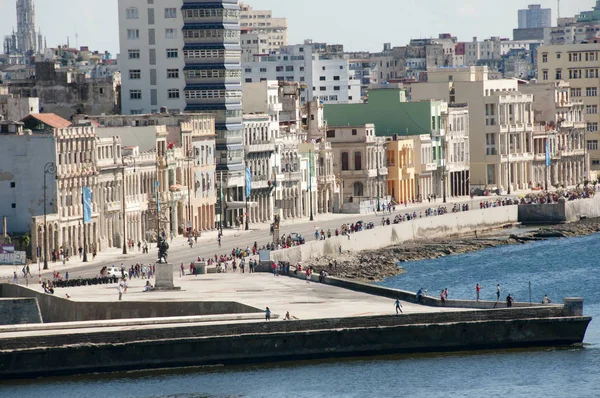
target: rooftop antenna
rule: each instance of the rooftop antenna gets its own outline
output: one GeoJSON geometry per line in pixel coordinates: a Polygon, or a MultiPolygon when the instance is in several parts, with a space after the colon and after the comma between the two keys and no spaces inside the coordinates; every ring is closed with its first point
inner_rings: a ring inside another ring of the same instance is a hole
{"type": "Polygon", "coordinates": [[[560,0],[557,0],[557,18],[560,19],[560,0]]]}
{"type": "Polygon", "coordinates": [[[78,37],[79,37],[77,29],[77,25],[75,25],[75,32],[76,46],[74,47],[79,48],[78,43],[78,37]]]}

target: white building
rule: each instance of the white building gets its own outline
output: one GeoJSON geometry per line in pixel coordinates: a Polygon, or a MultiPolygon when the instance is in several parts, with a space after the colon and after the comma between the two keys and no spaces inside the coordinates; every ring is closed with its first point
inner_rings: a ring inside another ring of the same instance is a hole
{"type": "Polygon", "coordinates": [[[528,9],[520,9],[518,12],[518,28],[521,29],[544,28],[552,26],[552,21],[551,14],[552,10],[549,8],[542,8],[540,4],[533,4],[528,6],[528,9]]]}
{"type": "Polygon", "coordinates": [[[243,62],[243,75],[245,84],[271,80],[298,82],[305,88],[302,94],[302,103],[309,102],[316,98],[325,103],[359,103],[361,99],[361,81],[354,78],[354,73],[350,70],[348,58],[339,50],[339,46],[331,46],[306,40],[304,44],[300,45],[284,46],[278,51],[271,52],[268,56],[256,56],[252,62],[243,62]]]}

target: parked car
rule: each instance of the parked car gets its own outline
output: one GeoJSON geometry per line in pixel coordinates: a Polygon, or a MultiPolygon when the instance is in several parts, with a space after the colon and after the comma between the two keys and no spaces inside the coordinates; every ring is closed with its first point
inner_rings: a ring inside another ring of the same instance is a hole
{"type": "Polygon", "coordinates": [[[113,266],[107,268],[107,276],[109,277],[114,277],[112,276],[119,277],[119,278],[123,276],[120,268],[113,266]]]}

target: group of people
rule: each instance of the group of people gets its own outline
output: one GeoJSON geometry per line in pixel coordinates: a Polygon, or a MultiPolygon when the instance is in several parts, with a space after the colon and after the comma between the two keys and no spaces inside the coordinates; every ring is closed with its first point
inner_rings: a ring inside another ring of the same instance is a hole
{"type": "Polygon", "coordinates": [[[549,204],[558,203],[560,199],[567,201],[574,201],[576,200],[594,198],[596,191],[596,187],[589,185],[591,186],[580,187],[569,189],[561,189],[554,192],[549,192],[545,191],[541,192],[534,192],[526,195],[521,199],[520,204],[549,204]]]}
{"type": "Polygon", "coordinates": [[[499,197],[499,199],[491,201],[480,202],[480,209],[494,208],[499,207],[515,205],[518,205],[519,203],[518,199],[507,198],[501,199],[499,197]]]}

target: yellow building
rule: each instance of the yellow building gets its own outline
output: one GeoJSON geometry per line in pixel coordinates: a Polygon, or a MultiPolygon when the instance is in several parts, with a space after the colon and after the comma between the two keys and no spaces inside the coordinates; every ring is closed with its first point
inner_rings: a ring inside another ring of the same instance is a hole
{"type": "Polygon", "coordinates": [[[387,152],[388,168],[387,191],[397,203],[403,203],[416,199],[415,186],[414,146],[414,142],[412,138],[399,138],[395,135],[387,144],[386,148],[387,152]]]}

